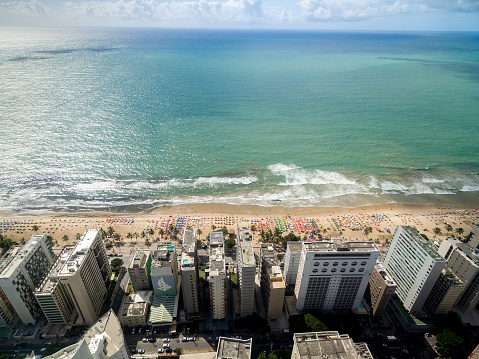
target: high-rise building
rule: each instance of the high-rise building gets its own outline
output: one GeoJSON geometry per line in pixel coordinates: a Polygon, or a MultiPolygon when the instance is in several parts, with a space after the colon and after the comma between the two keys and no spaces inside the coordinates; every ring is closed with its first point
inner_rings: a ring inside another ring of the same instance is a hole
{"type": "Polygon", "coordinates": [[[129,357],[127,350],[121,325],[113,310],[110,310],[105,314],[92,326],[91,326],[78,342],[62,349],[55,353],[46,357],[48,359],[128,359],[129,357]]]}
{"type": "Polygon", "coordinates": [[[333,358],[344,359],[374,359],[366,343],[354,343],[352,339],[346,334],[339,334],[339,332],[331,331],[326,331],[324,332],[294,333],[293,340],[294,343],[292,351],[291,359],[333,358]]]}
{"type": "Polygon", "coordinates": [[[21,321],[26,324],[34,324],[38,319],[42,313],[34,294],[35,289],[40,285],[50,269],[54,261],[54,256],[46,235],[32,235],[25,245],[11,248],[4,257],[0,263],[0,287],[4,295],[15,310],[21,321]]]}
{"type": "Polygon", "coordinates": [[[128,271],[132,287],[135,292],[147,290],[151,290],[152,286],[150,274],[151,272],[151,266],[152,258],[150,250],[136,250],[132,256],[128,267],[128,271]]]}
{"type": "Polygon", "coordinates": [[[210,251],[209,255],[210,265],[210,270],[208,278],[209,286],[211,315],[212,319],[223,319],[227,317],[227,279],[225,265],[224,243],[223,234],[222,232],[210,232],[210,251]]]}
{"type": "Polygon", "coordinates": [[[476,223],[472,228],[470,233],[467,237],[468,243],[472,248],[477,249],[479,248],[479,223],[476,223]]]}
{"type": "Polygon", "coordinates": [[[287,243],[287,248],[284,260],[284,272],[285,284],[289,286],[295,286],[296,282],[302,250],[302,242],[291,241],[287,243]]]}
{"type": "Polygon", "coordinates": [[[65,253],[64,257],[60,259],[61,265],[56,275],[66,289],[72,299],[79,317],[77,323],[92,324],[96,322],[109,287],[111,274],[112,272],[99,231],[95,229],[91,229],[86,231],[78,242],[71,251],[65,253]]]}
{"type": "Polygon", "coordinates": [[[378,256],[379,251],[374,242],[346,242],[324,241],[322,242],[302,242],[302,252],[295,289],[296,307],[297,311],[310,310],[358,311],[359,307],[378,256]]]}
{"type": "Polygon", "coordinates": [[[372,315],[375,316],[381,315],[385,310],[388,302],[395,292],[397,285],[393,280],[388,274],[381,263],[378,261],[375,266],[371,275],[366,292],[366,296],[371,303],[371,307],[372,315]]]}
{"type": "Polygon", "coordinates": [[[151,307],[148,321],[150,325],[159,325],[173,322],[177,315],[180,288],[176,247],[175,241],[164,241],[158,243],[154,253],[151,268],[151,277],[154,294],[151,307]]]}
{"type": "Polygon", "coordinates": [[[412,314],[416,314],[420,311],[433,287],[446,264],[446,260],[440,255],[432,243],[427,242],[419,233],[416,228],[409,226],[398,226],[394,234],[383,264],[386,270],[397,284],[396,293],[402,302],[406,310],[412,314]]]}
{"type": "Polygon", "coordinates": [[[199,313],[198,287],[199,281],[197,250],[197,245],[195,235],[195,231],[191,230],[185,230],[183,237],[182,251],[180,264],[181,282],[183,296],[183,300],[185,311],[190,315],[199,313]]]}
{"type": "Polygon", "coordinates": [[[442,271],[425,302],[425,307],[433,314],[445,314],[449,312],[456,302],[463,291],[465,287],[464,283],[446,266],[442,271]]]}
{"type": "Polygon", "coordinates": [[[236,258],[238,281],[240,309],[240,317],[244,317],[252,315],[254,311],[254,304],[256,264],[252,244],[252,236],[248,228],[238,227],[237,232],[236,258]]]}
{"type": "Polygon", "coordinates": [[[64,247],[47,276],[35,292],[35,296],[43,312],[50,323],[51,324],[71,324],[75,319],[75,306],[71,297],[65,286],[59,279],[58,275],[70,257],[75,248],[73,245],[64,247]]]}
{"type": "Polygon", "coordinates": [[[261,245],[260,260],[261,268],[261,291],[264,305],[268,320],[281,320],[285,291],[285,285],[282,274],[273,245],[271,244],[263,243],[261,245]]]}
{"type": "Polygon", "coordinates": [[[460,297],[456,303],[456,305],[460,310],[466,314],[473,312],[479,304],[479,250],[470,246],[468,243],[461,243],[461,242],[451,238],[447,238],[440,244],[439,253],[442,254],[447,261],[447,265],[456,276],[464,283],[465,287],[460,297]]]}
{"type": "Polygon", "coordinates": [[[8,327],[13,324],[14,324],[15,320],[17,317],[15,310],[9,300],[6,296],[2,289],[0,287],[0,327],[8,327]]]}

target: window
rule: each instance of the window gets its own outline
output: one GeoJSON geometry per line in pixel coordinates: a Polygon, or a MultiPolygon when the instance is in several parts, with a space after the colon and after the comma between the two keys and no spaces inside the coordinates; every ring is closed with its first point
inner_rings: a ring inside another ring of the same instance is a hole
{"type": "Polygon", "coordinates": [[[338,266],[339,263],[337,262],[333,262],[333,266],[338,266]]]}
{"type": "Polygon", "coordinates": [[[314,265],[315,266],[319,266],[319,262],[315,262],[314,265]]]}
{"type": "Polygon", "coordinates": [[[346,262],[342,262],[342,266],[347,266],[348,263],[346,262]]]}
{"type": "Polygon", "coordinates": [[[340,271],[340,272],[344,272],[347,270],[345,268],[341,268],[340,271]]]}
{"type": "Polygon", "coordinates": [[[364,268],[360,268],[359,271],[360,272],[364,272],[365,269],[364,268]]]}
{"type": "Polygon", "coordinates": [[[350,267],[349,272],[355,272],[355,268],[351,268],[350,267]]]}
{"type": "Polygon", "coordinates": [[[331,271],[331,272],[335,272],[338,270],[336,268],[332,268],[331,271]]]}
{"type": "Polygon", "coordinates": [[[311,272],[316,273],[318,272],[318,269],[314,268],[316,269],[312,269],[314,270],[311,272]]]}
{"type": "Polygon", "coordinates": [[[325,272],[327,272],[327,270],[328,269],[324,268],[322,270],[323,274],[325,272]]]}
{"type": "Polygon", "coordinates": [[[364,266],[368,263],[365,261],[364,261],[360,263],[362,264],[360,265],[364,266]]]}
{"type": "Polygon", "coordinates": [[[329,262],[324,262],[323,264],[324,266],[328,266],[329,264],[329,262]]]}
{"type": "Polygon", "coordinates": [[[357,262],[355,261],[351,263],[352,266],[356,266],[357,264],[357,262]]]}

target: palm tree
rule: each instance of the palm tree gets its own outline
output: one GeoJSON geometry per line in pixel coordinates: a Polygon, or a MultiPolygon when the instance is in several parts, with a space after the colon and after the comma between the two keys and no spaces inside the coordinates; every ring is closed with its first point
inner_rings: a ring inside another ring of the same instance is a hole
{"type": "Polygon", "coordinates": [[[255,224],[251,224],[251,231],[254,232],[256,231],[256,227],[255,224]]]}
{"type": "Polygon", "coordinates": [[[62,236],[63,241],[68,241],[69,239],[69,238],[66,234],[62,236]]]}
{"type": "Polygon", "coordinates": [[[433,230],[434,235],[435,233],[434,239],[437,235],[441,235],[442,233],[440,228],[439,227],[435,227],[433,230]]]}
{"type": "Polygon", "coordinates": [[[464,229],[460,227],[458,229],[457,227],[455,231],[458,235],[462,235],[464,233],[464,229]]]}
{"type": "Polygon", "coordinates": [[[112,228],[114,227],[109,226],[111,227],[108,227],[107,233],[109,237],[113,237],[112,236],[115,232],[116,231],[112,228]]]}
{"type": "Polygon", "coordinates": [[[198,236],[199,237],[200,237],[202,233],[202,230],[200,229],[197,230],[198,236]]]}
{"type": "Polygon", "coordinates": [[[101,237],[101,239],[104,240],[107,236],[107,234],[105,230],[104,230],[101,226],[99,230],[101,237]]]}
{"type": "Polygon", "coordinates": [[[148,234],[151,236],[153,236],[155,232],[154,231],[151,227],[148,231],[148,234]]]}
{"type": "Polygon", "coordinates": [[[32,228],[33,231],[36,232],[40,229],[39,228],[37,225],[33,225],[32,228]]]}
{"type": "Polygon", "coordinates": [[[216,226],[213,224],[212,223],[211,228],[213,231],[216,229],[216,226]]]}
{"type": "Polygon", "coordinates": [[[163,229],[164,228],[160,228],[158,232],[161,238],[163,238],[163,237],[165,233],[163,229]]]}
{"type": "Polygon", "coordinates": [[[81,234],[80,233],[76,233],[75,238],[77,241],[81,239],[81,234]]]}
{"type": "Polygon", "coordinates": [[[126,234],[126,238],[128,239],[131,239],[133,236],[131,232],[129,232],[126,234]]]}
{"type": "Polygon", "coordinates": [[[445,228],[446,228],[447,233],[449,236],[449,234],[453,229],[451,225],[450,224],[446,224],[445,228]]]}
{"type": "Polygon", "coordinates": [[[372,233],[372,227],[367,227],[364,229],[364,233],[366,237],[371,233],[372,233]]]}

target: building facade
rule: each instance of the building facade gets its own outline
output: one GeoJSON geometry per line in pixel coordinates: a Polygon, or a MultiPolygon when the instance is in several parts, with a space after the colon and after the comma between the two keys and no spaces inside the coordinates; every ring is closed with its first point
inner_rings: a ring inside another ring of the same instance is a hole
{"type": "Polygon", "coordinates": [[[307,310],[342,311],[350,311],[357,312],[378,256],[379,251],[374,242],[322,242],[302,242],[302,252],[295,289],[296,305],[296,310],[300,312],[307,310]]]}
{"type": "Polygon", "coordinates": [[[261,280],[260,284],[263,301],[268,320],[280,320],[282,314],[285,291],[286,288],[281,270],[278,264],[277,256],[272,245],[264,243],[261,246],[260,256],[261,260],[260,264],[261,280]]]}
{"type": "Polygon", "coordinates": [[[287,248],[284,260],[284,276],[285,284],[289,286],[293,286],[296,284],[296,280],[298,272],[300,260],[301,260],[302,246],[301,242],[291,241],[287,243],[287,248]]]}
{"type": "Polygon", "coordinates": [[[419,233],[416,228],[409,226],[398,226],[394,234],[384,261],[384,267],[389,274],[397,284],[396,293],[402,302],[406,310],[412,314],[418,313],[422,308],[428,296],[447,262],[438,252],[432,243],[427,242],[419,233]]]}
{"type": "Polygon", "coordinates": [[[442,254],[447,261],[447,265],[451,270],[464,284],[464,289],[456,304],[459,309],[466,314],[472,313],[479,305],[479,250],[471,246],[467,243],[463,243],[451,238],[446,238],[441,244],[439,248],[439,253],[442,254]]]}
{"type": "Polygon", "coordinates": [[[135,292],[147,290],[152,290],[151,273],[151,268],[152,258],[150,250],[136,250],[131,258],[128,268],[128,271],[132,287],[135,292]]]}
{"type": "Polygon", "coordinates": [[[145,326],[148,324],[148,315],[152,297],[154,293],[151,291],[141,291],[125,297],[121,305],[119,313],[118,318],[122,326],[128,327],[145,326]]]}
{"type": "Polygon", "coordinates": [[[88,324],[92,324],[96,322],[108,290],[112,271],[108,261],[104,245],[98,230],[87,230],[72,250],[65,254],[64,258],[61,258],[61,265],[56,275],[61,282],[72,299],[78,316],[78,323],[88,324]]]}
{"type": "Polygon", "coordinates": [[[197,245],[195,235],[195,231],[191,230],[185,230],[183,237],[182,251],[180,265],[181,281],[181,285],[183,296],[183,302],[186,313],[192,315],[196,315],[199,311],[198,287],[199,279],[198,267],[197,250],[197,245]]]}
{"type": "Polygon", "coordinates": [[[255,293],[255,284],[256,264],[252,244],[252,236],[248,228],[238,227],[237,232],[236,259],[238,282],[238,290],[240,310],[240,317],[244,317],[252,315],[254,311],[255,293]]]}
{"type": "Polygon", "coordinates": [[[453,307],[465,288],[465,284],[446,266],[442,271],[430,293],[425,303],[425,307],[429,310],[429,312],[436,315],[441,314],[447,314],[453,307]]]}
{"type": "Polygon", "coordinates": [[[2,289],[0,287],[0,327],[8,327],[14,324],[15,320],[17,316],[15,310],[9,300],[6,296],[2,289]]]}
{"type": "Polygon", "coordinates": [[[395,292],[397,285],[393,280],[388,274],[381,263],[378,261],[375,266],[371,275],[366,292],[366,295],[371,305],[371,311],[373,316],[378,316],[383,314],[386,308],[388,302],[395,292]]]}
{"type": "Polygon", "coordinates": [[[41,284],[54,262],[54,255],[46,235],[32,235],[25,245],[11,248],[2,259],[0,266],[0,287],[8,301],[14,309],[21,321],[26,324],[35,324],[42,312],[35,298],[34,293],[35,289],[41,284]]]}
{"type": "Polygon", "coordinates": [[[227,317],[227,298],[228,292],[227,281],[228,279],[226,274],[223,232],[210,232],[210,247],[209,256],[210,264],[208,280],[209,284],[210,304],[211,315],[212,319],[223,319],[227,317]]]}
{"type": "Polygon", "coordinates": [[[73,245],[64,247],[47,276],[39,287],[35,290],[35,296],[43,312],[50,323],[51,324],[70,324],[74,321],[76,312],[73,300],[62,282],[59,280],[58,275],[59,271],[61,270],[75,248],[73,245]]]}

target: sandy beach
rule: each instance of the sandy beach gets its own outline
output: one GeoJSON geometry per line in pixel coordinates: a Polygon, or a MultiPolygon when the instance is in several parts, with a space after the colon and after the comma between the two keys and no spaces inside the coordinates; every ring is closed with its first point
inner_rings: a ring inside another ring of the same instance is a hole
{"type": "Polygon", "coordinates": [[[202,231],[200,237],[203,241],[211,230],[225,227],[233,234],[238,226],[255,226],[257,235],[261,230],[274,232],[277,227],[284,236],[291,232],[303,238],[329,238],[342,237],[346,240],[365,240],[372,239],[382,244],[390,239],[397,225],[412,225],[432,240],[440,241],[448,235],[465,236],[479,219],[479,207],[406,205],[392,204],[380,206],[349,208],[287,208],[281,207],[235,206],[219,204],[197,204],[185,206],[164,207],[142,213],[112,213],[92,212],[46,213],[35,215],[0,216],[0,234],[20,243],[22,239],[28,240],[32,234],[47,234],[53,238],[56,249],[73,244],[86,229],[101,228],[107,232],[110,226],[119,236],[119,242],[130,242],[142,245],[147,238],[150,243],[164,239],[169,239],[170,228],[177,228],[179,239],[184,229],[190,228],[202,231]],[[372,227],[372,232],[366,236],[363,229],[372,227]],[[442,231],[439,235],[433,234],[436,227],[442,231]],[[447,232],[446,224],[451,225],[453,231],[447,232]]]}

